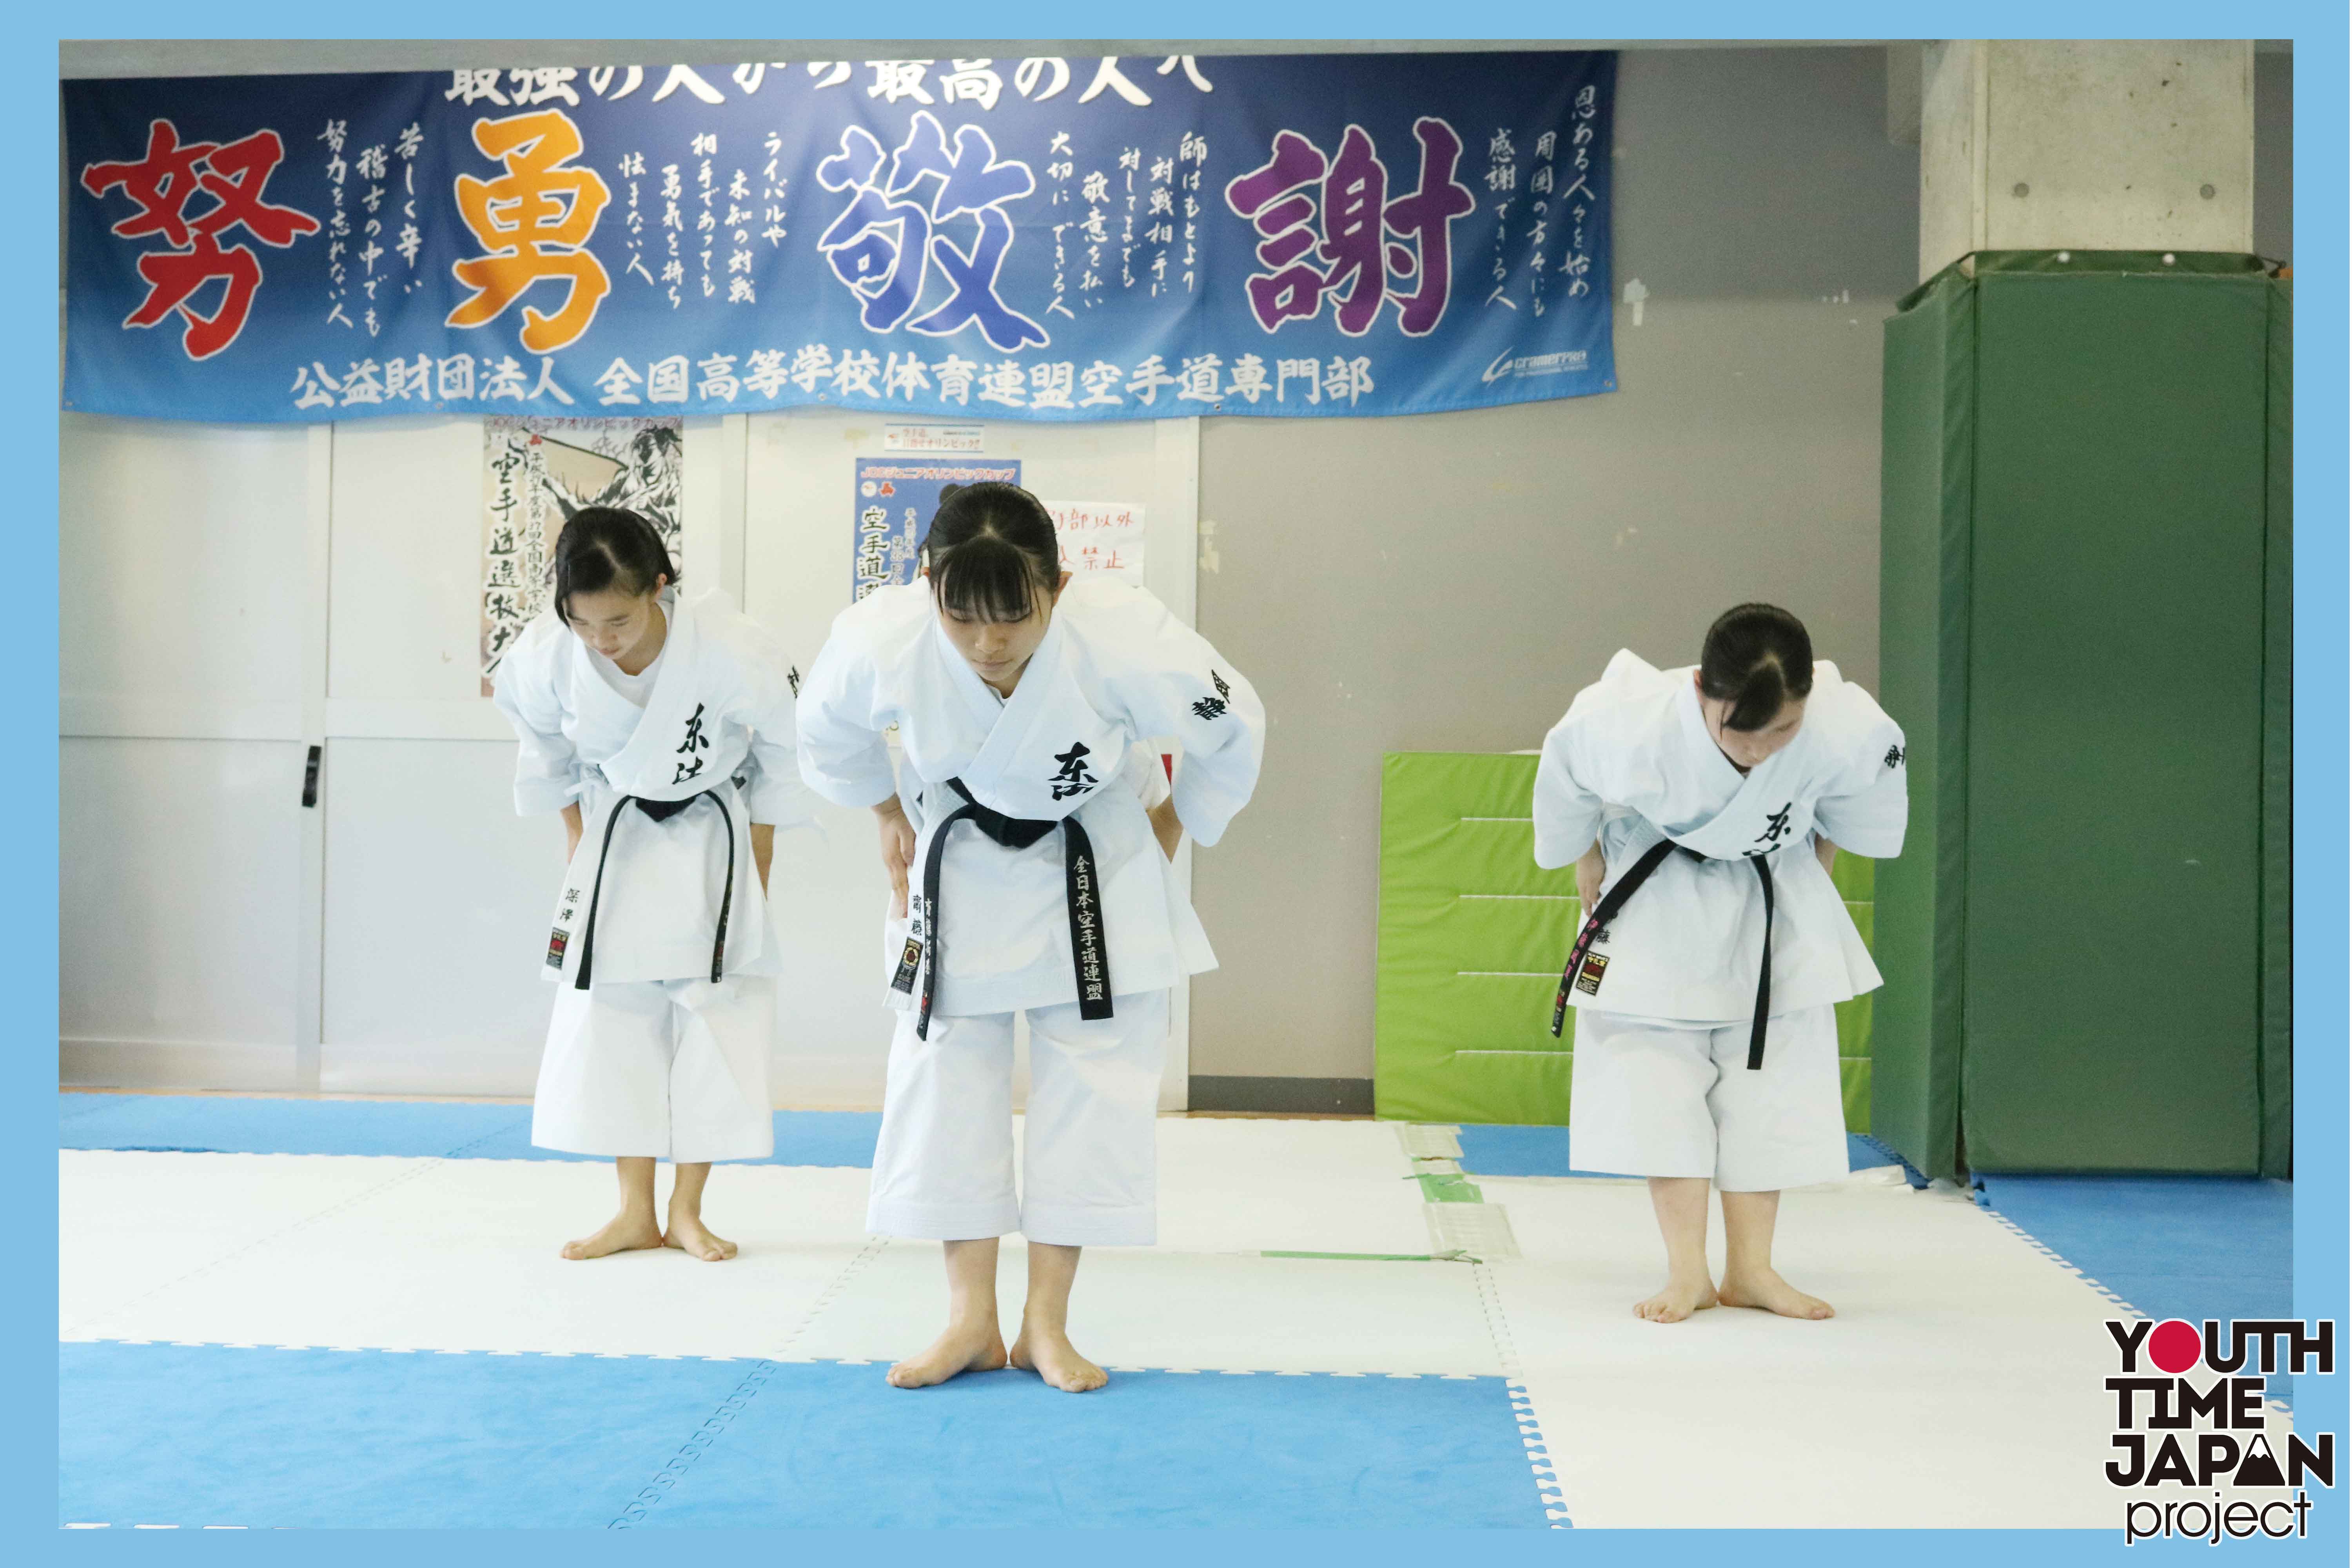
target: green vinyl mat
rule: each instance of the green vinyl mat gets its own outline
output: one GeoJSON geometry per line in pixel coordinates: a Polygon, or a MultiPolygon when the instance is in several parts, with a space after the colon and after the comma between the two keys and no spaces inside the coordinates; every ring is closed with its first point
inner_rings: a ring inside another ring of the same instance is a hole
{"type": "MultiPolygon", "coordinates": [[[[1376,1002],[1376,1112],[1384,1118],[1438,1122],[1563,1125],[1568,1120],[1575,1012],[1556,1040],[1548,1029],[1560,968],[1583,917],[1570,868],[1545,871],[1533,862],[1531,798],[1538,757],[1514,753],[1397,752],[1383,757],[1376,1002]]],[[[1837,1008],[1843,1100],[1850,1131],[1870,1131],[1872,997],[1866,994],[1837,1008]]],[[[1873,862],[1842,855],[1835,879],[1866,944],[1874,940],[1873,862]]]]}

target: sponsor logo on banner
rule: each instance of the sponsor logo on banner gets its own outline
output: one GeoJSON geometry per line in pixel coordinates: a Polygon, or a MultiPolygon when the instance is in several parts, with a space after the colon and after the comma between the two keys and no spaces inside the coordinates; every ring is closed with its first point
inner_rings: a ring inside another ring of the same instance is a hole
{"type": "Polygon", "coordinates": [[[1543,376],[1582,372],[1587,368],[1589,356],[1586,351],[1574,350],[1517,357],[1507,352],[1490,363],[1481,374],[1481,384],[1490,384],[1502,379],[1543,376]]]}
{"type": "Polygon", "coordinates": [[[2109,1320],[2105,1325],[2116,1352],[2117,1372],[2104,1381],[2115,1410],[2111,1454],[2103,1472],[2111,1486],[2126,1493],[2123,1521],[2128,1544],[2148,1540],[2301,1539],[2307,1535],[2311,1487],[2335,1488],[2336,1444],[2333,1432],[2305,1438],[2265,1405],[2266,1373],[2334,1373],[2336,1322],[2276,1320],[2205,1321],[2201,1327],[2176,1318],[2160,1322],[2109,1320]]]}

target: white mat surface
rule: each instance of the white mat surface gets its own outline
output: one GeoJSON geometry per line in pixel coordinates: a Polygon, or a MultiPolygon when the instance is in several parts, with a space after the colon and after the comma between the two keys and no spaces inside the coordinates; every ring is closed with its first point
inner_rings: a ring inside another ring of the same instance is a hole
{"type": "MultiPolygon", "coordinates": [[[[1496,1322],[1468,1265],[1265,1258],[1257,1251],[1421,1252],[1428,1244],[1420,1194],[1391,1125],[1206,1119],[1162,1121],[1161,1244],[1089,1250],[1073,1320],[1080,1345],[1108,1366],[1412,1375],[1520,1374],[1578,1526],[2118,1526],[2121,1503],[2099,1473],[2107,1453],[2105,1300],[1967,1202],[1857,1180],[1785,1197],[1777,1254],[1785,1274],[1841,1310],[1824,1324],[1721,1308],[1671,1327],[1634,1320],[1629,1308],[1660,1282],[1660,1246],[1640,1183],[1482,1180],[1486,1201],[1505,1206],[1524,1258],[1488,1265],[1496,1322]]],[[[664,1251],[575,1265],[556,1256],[561,1242],[601,1225],[615,1200],[608,1165],[540,1162],[72,1152],[60,1154],[60,1323],[65,1337],[447,1350],[890,1360],[928,1343],[944,1314],[938,1248],[864,1234],[865,1171],[730,1166],[714,1179],[710,1218],[744,1253],[721,1266],[664,1251]]],[[[999,1295],[1007,1328],[1017,1324],[1026,1258],[1016,1237],[1004,1245],[999,1295]]]]}
{"type": "Polygon", "coordinates": [[[1291,1250],[1420,1255],[1431,1248],[1420,1190],[1402,1157],[1392,1123],[1164,1117],[1158,1122],[1160,1194],[1160,1249],[1175,1251],[1291,1250]]]}
{"type": "Polygon", "coordinates": [[[557,1162],[358,1160],[328,1156],[68,1153],[61,1181],[61,1228],[79,1241],[61,1263],[61,1323],[67,1336],[355,1347],[754,1356],[782,1350],[832,1282],[868,1247],[863,1229],[864,1171],[741,1166],[718,1173],[705,1207],[712,1225],[743,1248],[738,1259],[713,1266],[668,1248],[574,1263],[557,1255],[563,1239],[593,1231],[614,1210],[616,1188],[610,1166],[557,1162]],[[373,1173],[373,1189],[336,1210],[192,1270],[179,1269],[159,1290],[139,1251],[181,1219],[229,1211],[254,1191],[331,1192],[352,1166],[373,1173]],[[125,1182],[113,1162],[190,1161],[189,1168],[125,1182]],[[406,1179],[386,1180],[395,1163],[406,1179]]]}
{"type": "MultiPolygon", "coordinates": [[[[1087,1251],[1072,1301],[1073,1342],[1104,1366],[1222,1370],[1496,1374],[1502,1370],[1479,1305],[1473,1271],[1465,1265],[1282,1259],[1105,1247],[1087,1251]]],[[[929,1343],[945,1321],[946,1291],[939,1249],[923,1244],[896,1243],[858,1275],[794,1347],[794,1353],[818,1358],[896,1360],[929,1343]]],[[[1017,1331],[1025,1281],[1025,1248],[1008,1242],[999,1258],[999,1311],[1007,1334],[1017,1331]]]]}
{"type": "MultiPolygon", "coordinates": [[[[1964,1200],[1857,1182],[1784,1195],[1774,1258],[1786,1279],[1833,1303],[1839,1317],[1818,1324],[1736,1309],[1709,1310],[1675,1326],[1641,1321],[1630,1308],[1663,1282],[1663,1255],[1645,1188],[1638,1184],[1488,1184],[1487,1196],[1508,1202],[1526,1259],[1494,1266],[1507,1319],[1571,1517],[1579,1526],[2120,1528],[2123,1499],[2103,1478],[2114,1404],[2102,1386],[2115,1356],[2101,1322],[2114,1310],[2102,1297],[1964,1200]]],[[[1721,1265],[1720,1210],[1711,1215],[1712,1251],[1721,1265]]]]}

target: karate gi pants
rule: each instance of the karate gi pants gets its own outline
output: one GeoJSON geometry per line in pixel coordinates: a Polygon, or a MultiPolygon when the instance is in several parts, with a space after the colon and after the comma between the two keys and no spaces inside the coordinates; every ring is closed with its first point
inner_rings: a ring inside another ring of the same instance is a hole
{"type": "Polygon", "coordinates": [[[883,1122],[874,1163],[867,1225],[877,1234],[943,1240],[990,1238],[1018,1230],[1033,1242],[1069,1246],[1152,1244],[1156,1237],[1156,1121],[1168,1021],[1168,993],[1161,991],[1116,996],[1112,1019],[1086,1021],[1076,1003],[1028,1009],[1031,1075],[1019,1192],[1015,1188],[1011,1095],[1015,1014],[931,1017],[929,1039],[917,1038],[915,1012],[901,1012],[889,1055],[883,1122]]]}
{"type": "Polygon", "coordinates": [[[682,1163],[767,1158],[774,1150],[768,1064],[774,1026],[775,984],[773,977],[737,975],[714,983],[703,978],[633,983],[595,983],[584,993],[565,983],[559,989],[535,1093],[531,1141],[536,1146],[584,1154],[661,1158],[682,1163]]]}
{"type": "Polygon", "coordinates": [[[1833,1007],[1823,1005],[1769,1016],[1761,1068],[1747,1068],[1751,1024],[1711,1026],[1578,1009],[1573,1047],[1570,1110],[1570,1159],[1581,1170],[1654,1177],[1705,1177],[1723,1192],[1772,1191],[1843,1178],[1849,1168],[1833,1007]]]}

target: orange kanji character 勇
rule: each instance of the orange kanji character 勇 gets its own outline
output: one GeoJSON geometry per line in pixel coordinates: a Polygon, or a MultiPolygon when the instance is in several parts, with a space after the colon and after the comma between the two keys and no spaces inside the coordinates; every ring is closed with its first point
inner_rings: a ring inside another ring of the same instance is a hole
{"type": "Polygon", "coordinates": [[[565,302],[552,316],[526,305],[520,341],[532,353],[550,354],[572,343],[588,329],[611,286],[605,268],[585,247],[611,192],[593,169],[562,167],[584,145],[576,125],[559,110],[476,121],[472,138],[482,154],[505,163],[505,174],[487,181],[461,175],[455,184],[462,220],[489,254],[453,263],[455,277],[475,291],[446,318],[449,327],[478,327],[494,320],[534,284],[550,279],[567,283],[565,302]]]}

